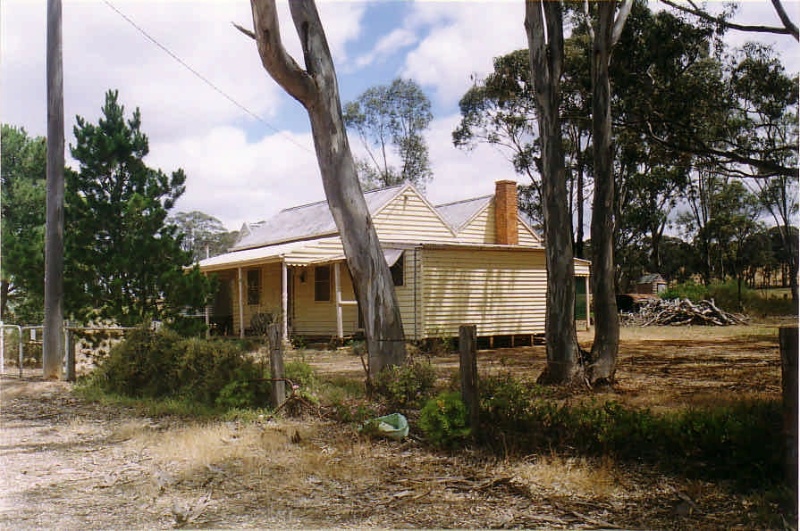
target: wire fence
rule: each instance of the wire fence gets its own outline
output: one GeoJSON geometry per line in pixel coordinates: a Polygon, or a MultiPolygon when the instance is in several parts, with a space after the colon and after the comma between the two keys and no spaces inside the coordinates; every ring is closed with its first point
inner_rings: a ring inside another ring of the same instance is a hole
{"type": "MultiPolygon", "coordinates": [[[[77,375],[87,373],[95,364],[96,360],[108,354],[112,346],[123,339],[128,331],[133,330],[133,327],[108,326],[73,326],[69,324],[63,328],[65,351],[63,373],[66,380],[74,381],[77,375]]],[[[7,375],[17,374],[21,379],[26,371],[43,370],[43,325],[21,325],[0,323],[0,374],[7,375]]]]}

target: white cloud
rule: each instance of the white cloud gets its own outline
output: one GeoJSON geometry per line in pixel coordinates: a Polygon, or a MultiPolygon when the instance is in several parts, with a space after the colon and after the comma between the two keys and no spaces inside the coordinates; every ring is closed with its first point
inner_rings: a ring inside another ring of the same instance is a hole
{"type": "MultiPolygon", "coordinates": [[[[65,120],[70,133],[76,113],[95,121],[107,89],[120,89],[120,99],[128,108],[141,107],[147,133],[153,138],[178,136],[188,129],[204,128],[241,117],[242,111],[203,82],[102,2],[67,3],[63,7],[63,44],[65,120]]],[[[113,4],[156,40],[230,96],[254,112],[269,118],[278,110],[280,91],[264,72],[252,42],[232,27],[229,22],[250,14],[240,3],[220,2],[204,4],[200,10],[188,3],[120,2],[113,4]]],[[[3,50],[2,73],[3,82],[2,105],[5,122],[24,124],[39,134],[45,133],[45,8],[42,3],[11,3],[5,6],[2,29],[9,47],[3,50]]]]}
{"type": "Polygon", "coordinates": [[[376,62],[381,62],[391,55],[399,53],[403,49],[413,44],[417,41],[417,37],[414,32],[406,28],[399,28],[382,37],[369,52],[358,57],[355,62],[357,68],[363,68],[371,65],[376,62]]]}
{"type": "Polygon", "coordinates": [[[514,171],[512,164],[497,150],[487,145],[478,145],[470,152],[455,147],[452,142],[452,132],[461,120],[460,114],[434,120],[426,137],[429,147],[434,176],[432,182],[427,186],[426,195],[433,204],[439,204],[493,194],[495,181],[503,179],[518,180],[522,179],[514,171]]]}
{"type": "Polygon", "coordinates": [[[408,24],[427,27],[428,33],[416,48],[409,52],[405,64],[403,75],[414,79],[424,85],[433,87],[441,104],[454,105],[471,85],[473,75],[483,76],[492,71],[492,58],[527,46],[524,24],[524,4],[500,2],[490,4],[481,2],[459,3],[442,2],[438,3],[417,3],[409,19],[408,24]]]}
{"type": "MultiPolygon", "coordinates": [[[[275,117],[280,105],[287,99],[262,67],[254,42],[232,27],[231,22],[252,26],[249,2],[168,2],[116,1],[111,4],[164,47],[220,90],[211,87],[103,2],[64,2],[63,11],[65,118],[69,134],[77,113],[95,121],[107,89],[120,89],[120,98],[130,108],[141,107],[147,133],[153,138],[178,138],[186,132],[239,120],[253,120],[249,115],[219,92],[224,93],[247,109],[269,121],[275,117]]],[[[46,128],[45,41],[46,7],[44,3],[4,1],[2,21],[2,96],[3,122],[25,125],[32,132],[43,135],[46,128]]],[[[346,42],[359,36],[364,7],[357,4],[320,5],[332,53],[344,59],[346,42]]],[[[293,39],[291,48],[296,54],[301,51],[285,4],[281,4],[285,36],[293,39]]]]}
{"type": "MultiPolygon", "coordinates": [[[[65,116],[69,143],[76,113],[96,122],[106,89],[119,88],[121,102],[130,110],[137,106],[142,110],[143,128],[152,142],[147,164],[170,171],[182,166],[187,172],[187,191],[176,207],[181,210],[200,210],[219,218],[229,229],[237,229],[242,222],[263,219],[286,207],[325,199],[310,134],[258,134],[266,128],[184,68],[101,1],[77,2],[66,0],[64,6],[65,116]]],[[[471,85],[471,74],[482,76],[492,71],[492,58],[526,46],[523,2],[418,2],[401,11],[408,15],[368,50],[351,46],[363,39],[366,14],[380,10],[367,10],[367,2],[319,1],[320,13],[339,75],[372,76],[372,68],[393,56],[405,59],[400,74],[414,79],[431,91],[442,113],[452,113],[458,100],[471,85]]],[[[282,131],[290,127],[281,121],[291,112],[301,113],[304,126],[308,122],[302,109],[270,79],[260,62],[254,42],[230,26],[232,21],[248,27],[252,24],[248,0],[184,1],[111,0],[112,4],[217,87],[282,131]]],[[[46,130],[45,55],[45,3],[20,0],[0,0],[0,116],[3,122],[26,127],[30,133],[43,135],[46,130]]],[[[427,135],[434,176],[427,193],[435,204],[493,193],[494,180],[517,177],[506,157],[487,145],[467,153],[452,146],[451,133],[461,117],[452,114],[435,119],[427,135]]],[[[302,54],[286,1],[278,3],[283,38],[289,52],[302,64],[302,54]]],[[[764,0],[757,9],[745,2],[741,15],[774,17],[771,5],[764,0]]],[[[788,54],[799,49],[791,38],[777,36],[773,40],[787,43],[788,54]]],[[[784,3],[796,10],[798,4],[784,3]]]]}
{"type": "Polygon", "coordinates": [[[310,133],[297,135],[284,132],[267,136],[256,142],[248,142],[243,131],[235,127],[221,126],[175,141],[151,145],[151,153],[146,162],[152,167],[158,167],[168,173],[182,166],[187,175],[186,192],[175,207],[179,211],[201,210],[218,218],[230,229],[238,229],[244,221],[252,222],[268,218],[284,208],[324,199],[323,191],[310,133]]]}

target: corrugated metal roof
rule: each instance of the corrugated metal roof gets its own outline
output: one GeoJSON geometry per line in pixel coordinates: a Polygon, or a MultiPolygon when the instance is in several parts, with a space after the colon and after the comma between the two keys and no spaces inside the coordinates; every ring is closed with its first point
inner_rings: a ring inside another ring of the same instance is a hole
{"type": "Polygon", "coordinates": [[[662,283],[666,283],[666,281],[660,274],[654,273],[656,274],[647,274],[640,277],[637,282],[639,284],[649,284],[655,282],[662,283]]]}
{"type": "Polygon", "coordinates": [[[435,206],[435,208],[452,229],[457,233],[484,208],[490,203],[493,197],[492,195],[486,196],[449,203],[435,206]]]}
{"type": "Polygon", "coordinates": [[[230,268],[231,266],[242,267],[259,263],[267,263],[271,261],[280,261],[286,256],[294,252],[300,251],[309,246],[313,245],[316,241],[308,241],[294,242],[278,245],[230,252],[203,260],[199,262],[200,268],[205,271],[212,271],[230,268]]]}
{"type": "MultiPolygon", "coordinates": [[[[308,239],[337,234],[338,231],[326,200],[315,203],[284,209],[237,243],[233,250],[238,251],[304,239],[308,239]]],[[[408,185],[397,186],[366,192],[364,195],[370,214],[374,215],[403,189],[408,185]]]]}
{"type": "MultiPolygon", "coordinates": [[[[323,263],[345,260],[343,248],[340,237],[331,237],[300,241],[231,252],[200,261],[199,266],[204,271],[217,271],[234,267],[244,267],[282,261],[291,266],[306,266],[323,263]]],[[[383,252],[388,265],[393,266],[402,254],[404,249],[387,248],[383,252]]]]}

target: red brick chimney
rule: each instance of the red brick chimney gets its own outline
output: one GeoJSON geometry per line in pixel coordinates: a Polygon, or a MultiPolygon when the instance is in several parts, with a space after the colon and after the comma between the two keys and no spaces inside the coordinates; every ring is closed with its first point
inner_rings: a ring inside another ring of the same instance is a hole
{"type": "Polygon", "coordinates": [[[517,182],[510,180],[501,180],[496,182],[495,201],[495,212],[496,244],[509,245],[517,245],[519,242],[518,236],[517,213],[517,182]]]}

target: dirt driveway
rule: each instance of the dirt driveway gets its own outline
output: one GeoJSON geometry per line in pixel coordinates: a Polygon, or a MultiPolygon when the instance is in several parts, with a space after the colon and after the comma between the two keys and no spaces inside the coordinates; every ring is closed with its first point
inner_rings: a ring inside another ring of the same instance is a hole
{"type": "MultiPolygon", "coordinates": [[[[413,439],[402,443],[360,439],[353,427],[313,418],[226,422],[198,422],[147,418],[129,410],[86,403],[72,395],[68,384],[6,375],[0,378],[0,468],[2,472],[1,529],[38,529],[271,528],[372,527],[389,528],[507,528],[586,529],[609,528],[709,529],[754,528],[760,520],[750,500],[712,484],[661,475],[642,466],[546,455],[504,460],[466,451],[450,455],[429,450],[413,439]]],[[[730,333],[723,344],[719,338],[624,337],[616,399],[640,405],[721,401],[727,393],[773,396],[779,391],[779,366],[776,342],[760,332],[750,336],[730,333]]],[[[541,366],[541,352],[516,349],[482,354],[482,369],[535,370],[541,366]]],[[[350,366],[353,355],[327,353],[312,361],[325,373],[333,365],[350,366]]],[[[444,357],[435,361],[445,367],[454,361],[444,357]]]]}

